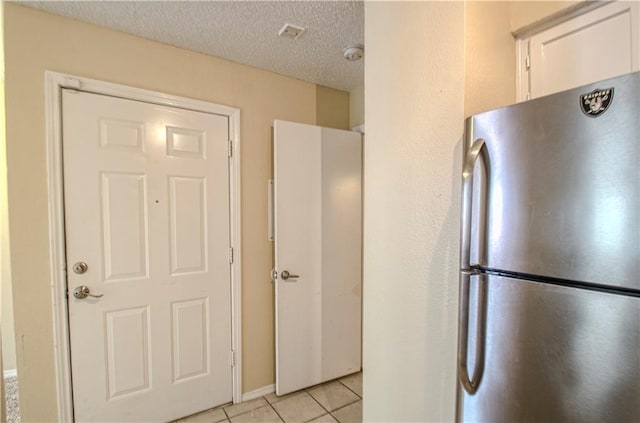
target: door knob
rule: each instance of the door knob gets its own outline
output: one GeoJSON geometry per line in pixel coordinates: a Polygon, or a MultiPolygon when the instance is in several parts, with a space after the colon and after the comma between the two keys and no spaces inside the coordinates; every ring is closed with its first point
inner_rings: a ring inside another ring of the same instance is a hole
{"type": "Polygon", "coordinates": [[[73,290],[73,296],[78,299],[83,299],[89,297],[95,298],[99,298],[103,296],[103,294],[97,294],[99,295],[91,294],[90,292],[90,288],[86,286],[82,285],[77,287],[73,290]]]}
{"type": "Polygon", "coordinates": [[[299,275],[291,274],[289,271],[285,270],[281,272],[281,278],[284,280],[286,280],[290,278],[296,279],[299,278],[299,275]]]}

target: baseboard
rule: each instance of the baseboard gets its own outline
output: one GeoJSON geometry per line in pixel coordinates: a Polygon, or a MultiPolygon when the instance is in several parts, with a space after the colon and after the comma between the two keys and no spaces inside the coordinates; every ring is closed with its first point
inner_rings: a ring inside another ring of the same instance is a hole
{"type": "Polygon", "coordinates": [[[244,393],[242,396],[242,400],[243,402],[262,397],[275,392],[275,384],[270,384],[272,385],[265,386],[249,392],[244,393]]]}
{"type": "Polygon", "coordinates": [[[3,378],[5,379],[13,377],[17,377],[17,369],[12,369],[8,370],[4,370],[3,373],[3,378]]]}

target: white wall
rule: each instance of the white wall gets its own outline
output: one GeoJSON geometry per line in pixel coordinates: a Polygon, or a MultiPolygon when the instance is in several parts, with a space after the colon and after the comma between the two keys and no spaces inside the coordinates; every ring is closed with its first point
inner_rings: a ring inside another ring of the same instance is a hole
{"type": "Polygon", "coordinates": [[[400,422],[405,421],[450,421],[454,419],[456,378],[457,286],[459,195],[464,96],[464,2],[366,2],[365,7],[365,43],[367,50],[365,69],[365,120],[366,124],[364,230],[364,421],[400,422]]]}

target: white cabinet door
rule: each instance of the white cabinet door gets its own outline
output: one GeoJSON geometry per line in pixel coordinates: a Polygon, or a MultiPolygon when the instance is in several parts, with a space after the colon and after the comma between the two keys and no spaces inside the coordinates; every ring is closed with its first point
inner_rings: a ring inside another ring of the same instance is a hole
{"type": "Polygon", "coordinates": [[[76,421],[168,421],[231,401],[232,395],[230,283],[229,245],[228,117],[185,110],[107,96],[63,90],[63,148],[67,277],[74,411],[76,421]],[[92,296],[77,298],[72,293],[84,285],[92,296]]]}
{"type": "Polygon", "coordinates": [[[276,120],[274,129],[275,262],[278,275],[276,286],[276,393],[281,395],[355,372],[361,369],[361,276],[362,225],[361,186],[362,156],[361,135],[357,133],[276,120]],[[291,273],[287,279],[285,272],[291,273]]]}
{"type": "Polygon", "coordinates": [[[529,41],[530,67],[529,71],[530,97],[535,98],[616,76],[640,70],[640,44],[639,21],[640,9],[639,2],[617,1],[598,8],[532,36],[529,41]]]}

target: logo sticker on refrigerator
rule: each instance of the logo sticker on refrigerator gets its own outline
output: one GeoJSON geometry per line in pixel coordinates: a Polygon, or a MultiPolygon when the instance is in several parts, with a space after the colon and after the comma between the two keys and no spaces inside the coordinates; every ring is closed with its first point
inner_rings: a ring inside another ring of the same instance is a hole
{"type": "Polygon", "coordinates": [[[595,89],[595,90],[580,96],[580,101],[581,109],[586,116],[593,117],[597,117],[604,113],[609,107],[612,101],[614,92],[614,88],[609,88],[605,89],[595,89]]]}

